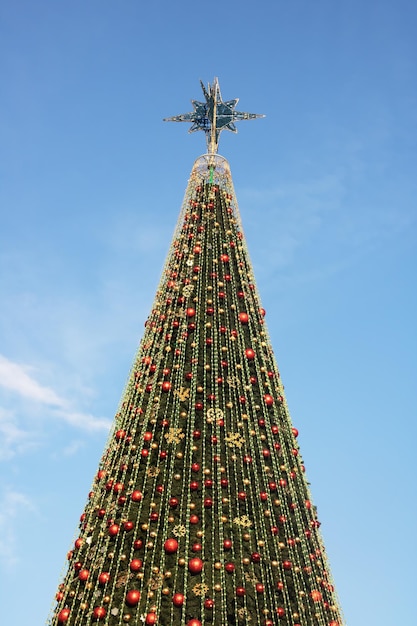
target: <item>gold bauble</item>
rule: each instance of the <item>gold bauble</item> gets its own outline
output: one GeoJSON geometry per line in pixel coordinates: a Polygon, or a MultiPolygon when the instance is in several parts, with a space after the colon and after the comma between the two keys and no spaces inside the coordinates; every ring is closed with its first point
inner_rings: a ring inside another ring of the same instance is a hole
{"type": "Polygon", "coordinates": [[[178,481],[181,480],[181,475],[179,474],[175,474],[174,477],[174,479],[178,481]]]}
{"type": "Polygon", "coordinates": [[[285,548],[285,544],[283,542],[279,542],[278,545],[278,547],[282,549],[285,548]]]}
{"type": "Polygon", "coordinates": [[[145,524],[142,524],[141,528],[143,528],[141,529],[145,531],[147,530],[149,525],[147,523],[143,523],[145,524]]]}
{"type": "Polygon", "coordinates": [[[169,515],[168,520],[169,523],[173,523],[175,520],[176,519],[172,516],[170,516],[169,515]]]}
{"type": "Polygon", "coordinates": [[[266,435],[262,434],[260,437],[261,441],[265,441],[266,439],[266,435]]]}
{"type": "Polygon", "coordinates": [[[250,563],[250,559],[246,557],[242,559],[243,566],[244,565],[249,565],[250,563]]]}
{"type": "Polygon", "coordinates": [[[206,364],[204,367],[205,370],[208,371],[212,368],[211,367],[209,364],[206,364]]]}
{"type": "Polygon", "coordinates": [[[296,566],[294,568],[294,572],[297,573],[299,573],[301,571],[300,567],[296,566]]]}
{"type": "Polygon", "coordinates": [[[182,459],[183,457],[183,453],[181,452],[177,452],[176,457],[178,459],[182,459]]]}
{"type": "Polygon", "coordinates": [[[172,572],[171,571],[168,571],[164,572],[164,577],[167,579],[171,578],[172,574],[172,572]]]}
{"type": "Polygon", "coordinates": [[[250,432],[251,436],[255,436],[256,435],[256,431],[255,430],[251,430],[250,432]]]}
{"type": "Polygon", "coordinates": [[[233,404],[232,402],[228,402],[226,405],[226,407],[230,409],[233,408],[233,404]]]}
{"type": "Polygon", "coordinates": [[[260,547],[264,547],[265,545],[265,544],[264,540],[259,540],[258,542],[258,546],[260,547]]]}
{"type": "Polygon", "coordinates": [[[214,563],[214,567],[216,570],[220,570],[222,567],[222,563],[217,561],[217,562],[214,563]]]}
{"type": "Polygon", "coordinates": [[[246,541],[250,541],[250,534],[248,533],[244,533],[243,536],[243,540],[246,541]]]}
{"type": "Polygon", "coordinates": [[[275,499],[274,501],[274,505],[276,506],[280,506],[281,505],[281,501],[279,499],[275,499]]]}
{"type": "Polygon", "coordinates": [[[150,505],[151,508],[154,509],[156,508],[157,504],[154,502],[153,501],[150,505]]]}
{"type": "Polygon", "coordinates": [[[264,610],[263,608],[263,613],[264,615],[268,615],[269,614],[269,610],[265,608],[264,610]]]}
{"type": "Polygon", "coordinates": [[[214,585],[214,589],[216,592],[220,592],[222,588],[220,584],[219,585],[218,583],[214,585]]]}
{"type": "Polygon", "coordinates": [[[137,450],[137,446],[138,445],[134,444],[131,446],[131,450],[133,451],[136,451],[137,450]]]}
{"type": "Polygon", "coordinates": [[[221,519],[222,523],[227,523],[228,519],[228,517],[226,516],[222,516],[221,519]]]}
{"type": "Polygon", "coordinates": [[[223,504],[227,504],[229,501],[230,500],[226,497],[224,497],[223,496],[222,501],[223,504]]]}
{"type": "Polygon", "coordinates": [[[299,619],[300,616],[299,615],[296,611],[295,614],[294,612],[292,616],[293,618],[294,619],[299,619]]]}
{"type": "Polygon", "coordinates": [[[174,365],[174,369],[178,370],[180,367],[180,366],[178,363],[174,365]]]}
{"type": "Polygon", "coordinates": [[[221,466],[220,469],[220,473],[225,473],[226,470],[224,466],[221,466]]]}
{"type": "Polygon", "coordinates": [[[149,542],[148,542],[146,547],[149,549],[152,549],[154,546],[153,542],[151,541],[149,542]]]}
{"type": "Polygon", "coordinates": [[[167,587],[166,587],[162,589],[162,594],[165,595],[169,595],[170,593],[170,589],[167,587]]]}
{"type": "Polygon", "coordinates": [[[189,510],[194,510],[196,505],[194,504],[196,503],[190,503],[189,508],[191,509],[189,510]]]}
{"type": "Polygon", "coordinates": [[[248,419],[248,415],[244,414],[243,413],[242,418],[243,420],[247,421],[248,419]]]}
{"type": "Polygon", "coordinates": [[[137,573],[136,577],[138,580],[142,580],[144,577],[144,572],[140,572],[138,573],[137,573]]]}
{"type": "Polygon", "coordinates": [[[185,564],[185,560],[184,558],[180,558],[179,560],[178,558],[178,565],[180,566],[184,566],[185,564]]]}
{"type": "Polygon", "coordinates": [[[185,418],[187,417],[187,413],[184,411],[183,410],[180,414],[180,417],[185,418]]]}
{"type": "Polygon", "coordinates": [[[155,595],[153,591],[148,591],[147,596],[148,598],[152,599],[154,596],[155,595]]]}
{"type": "Polygon", "coordinates": [[[194,445],[192,447],[192,451],[194,451],[194,452],[198,450],[198,446],[194,445]]]}
{"type": "Polygon", "coordinates": [[[263,366],[260,368],[261,372],[265,372],[266,371],[266,367],[264,366],[263,366]]]}
{"type": "Polygon", "coordinates": [[[124,554],[120,555],[120,559],[121,561],[125,561],[127,557],[125,556],[127,555],[124,554]]]}
{"type": "Polygon", "coordinates": [[[231,459],[232,461],[236,461],[237,459],[237,457],[234,453],[232,456],[231,454],[231,459]]]}
{"type": "Polygon", "coordinates": [[[207,302],[208,305],[212,305],[212,300],[210,299],[208,299],[207,302]]]}
{"type": "Polygon", "coordinates": [[[269,510],[265,510],[264,513],[264,514],[266,517],[270,517],[271,516],[271,512],[269,510]]]}
{"type": "Polygon", "coordinates": [[[113,551],[112,553],[111,551],[109,554],[108,552],[107,558],[109,559],[113,559],[114,555],[113,551]]]}
{"type": "Polygon", "coordinates": [[[74,598],[75,596],[75,591],[73,590],[72,589],[69,593],[69,597],[74,598]]]}
{"type": "Polygon", "coordinates": [[[234,304],[232,304],[230,308],[233,310],[237,309],[236,308],[236,305],[234,304]]]}
{"type": "Polygon", "coordinates": [[[150,537],[155,538],[157,537],[157,535],[156,531],[152,531],[151,533],[150,531],[150,537]]]}
{"type": "Polygon", "coordinates": [[[107,603],[106,604],[110,602],[111,598],[109,595],[107,595],[103,597],[103,603],[107,603]]]}
{"type": "Polygon", "coordinates": [[[197,281],[198,279],[198,277],[197,276],[193,276],[193,281],[197,281]]]}
{"type": "Polygon", "coordinates": [[[223,314],[224,313],[224,309],[223,308],[219,308],[219,314],[223,314]]]}
{"type": "Polygon", "coordinates": [[[129,622],[131,618],[131,615],[129,614],[124,614],[123,617],[123,621],[125,622],[129,622]]]}
{"type": "Polygon", "coordinates": [[[152,568],[152,572],[156,574],[159,573],[159,567],[156,566],[152,568]]]}
{"type": "Polygon", "coordinates": [[[151,448],[153,449],[157,449],[158,448],[158,444],[154,442],[154,443],[151,444],[151,448]]]}
{"type": "Polygon", "coordinates": [[[222,349],[223,352],[227,352],[227,347],[225,346],[223,346],[222,349]]]}
{"type": "Polygon", "coordinates": [[[206,475],[210,475],[211,471],[209,468],[205,468],[203,472],[206,475]]]}
{"type": "MultiPolygon", "coordinates": [[[[88,609],[89,606],[87,602],[82,602],[80,605],[80,609],[84,611],[88,609]]],[[[104,603],[104,598],[103,601],[104,603]]]]}
{"type": "Polygon", "coordinates": [[[203,533],[204,535],[203,531],[200,530],[196,532],[196,536],[199,538],[203,537],[203,533]]]}
{"type": "Polygon", "coordinates": [[[203,393],[204,389],[202,386],[198,386],[197,388],[197,392],[199,393],[203,393]]]}
{"type": "Polygon", "coordinates": [[[271,563],[272,567],[277,567],[279,565],[278,561],[273,560],[271,563]]]}

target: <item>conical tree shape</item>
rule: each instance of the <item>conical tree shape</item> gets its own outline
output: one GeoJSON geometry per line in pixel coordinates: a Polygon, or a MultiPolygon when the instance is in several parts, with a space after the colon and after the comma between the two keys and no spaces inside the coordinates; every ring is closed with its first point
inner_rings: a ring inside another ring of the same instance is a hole
{"type": "Polygon", "coordinates": [[[342,626],[342,619],[335,595],[297,442],[297,430],[292,427],[276,362],[273,355],[238,212],[229,166],[224,158],[211,154],[198,158],[193,168],[176,230],[145,332],[80,524],[79,537],[68,556],[68,572],[56,595],[58,602],[49,623],[58,626],[149,624],[164,626],[187,626],[240,624],[294,626],[342,626]]]}

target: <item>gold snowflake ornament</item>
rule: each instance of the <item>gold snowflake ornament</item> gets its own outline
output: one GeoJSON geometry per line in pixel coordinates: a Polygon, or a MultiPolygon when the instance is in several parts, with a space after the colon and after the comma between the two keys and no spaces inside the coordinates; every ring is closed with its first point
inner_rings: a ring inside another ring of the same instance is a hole
{"type": "Polygon", "coordinates": [[[244,437],[238,433],[235,433],[229,432],[225,439],[225,440],[227,444],[230,448],[236,447],[240,449],[245,441],[244,437]]]}
{"type": "Polygon", "coordinates": [[[171,427],[167,433],[165,434],[165,438],[169,444],[173,443],[178,444],[185,436],[181,428],[177,428],[171,427]]]}

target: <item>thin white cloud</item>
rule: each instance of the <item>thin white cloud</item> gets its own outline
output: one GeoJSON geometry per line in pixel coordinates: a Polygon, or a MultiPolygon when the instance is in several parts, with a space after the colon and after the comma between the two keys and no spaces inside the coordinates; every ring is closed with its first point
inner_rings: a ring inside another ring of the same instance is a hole
{"type": "Polygon", "coordinates": [[[22,511],[35,511],[36,508],[31,500],[24,494],[7,487],[0,496],[0,562],[8,566],[15,566],[18,562],[18,556],[16,550],[16,540],[14,520],[21,515],[22,511]]]}
{"type": "MultiPolygon", "coordinates": [[[[67,400],[63,398],[52,389],[39,383],[33,376],[28,373],[29,368],[14,362],[0,354],[0,386],[8,391],[18,395],[22,400],[28,400],[44,408],[43,415],[50,415],[55,418],[57,417],[71,426],[88,431],[108,430],[111,425],[111,421],[105,418],[97,417],[91,414],[74,409],[67,400]]],[[[0,447],[0,458],[11,457],[26,444],[33,440],[34,434],[21,428],[14,412],[1,409],[0,414],[0,432],[3,436],[3,443],[0,447]]]]}
{"type": "Polygon", "coordinates": [[[27,373],[27,369],[1,355],[0,356],[0,386],[15,392],[24,397],[44,404],[61,407],[65,405],[65,402],[51,389],[40,384],[31,376],[27,373]]]}

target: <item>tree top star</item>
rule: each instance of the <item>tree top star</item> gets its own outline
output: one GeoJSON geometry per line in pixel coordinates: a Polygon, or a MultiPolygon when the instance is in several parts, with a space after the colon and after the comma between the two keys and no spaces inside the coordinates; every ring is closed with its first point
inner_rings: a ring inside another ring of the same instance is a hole
{"type": "Polygon", "coordinates": [[[235,108],[239,100],[238,98],[224,102],[221,95],[218,79],[215,78],[212,85],[209,84],[207,90],[201,80],[200,82],[205,98],[205,102],[193,100],[191,101],[194,108],[195,109],[191,112],[164,119],[163,121],[186,122],[192,123],[189,133],[200,130],[204,131],[206,135],[207,145],[209,154],[213,154],[217,153],[220,133],[224,130],[228,130],[235,133],[237,132],[235,124],[236,121],[266,117],[263,115],[236,111],[235,108]]]}

